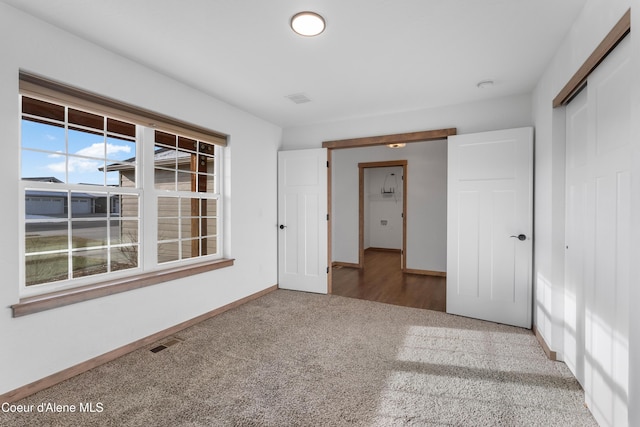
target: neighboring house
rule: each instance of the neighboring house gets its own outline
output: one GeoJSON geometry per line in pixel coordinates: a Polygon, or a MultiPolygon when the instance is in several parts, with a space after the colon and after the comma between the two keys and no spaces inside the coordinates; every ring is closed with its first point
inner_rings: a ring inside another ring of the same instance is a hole
{"type": "MultiPolygon", "coordinates": [[[[25,214],[27,219],[36,216],[66,216],[68,213],[68,197],[64,192],[54,191],[27,190],[25,200],[25,214]]],[[[107,197],[88,193],[75,192],[71,194],[71,210],[72,216],[82,216],[96,214],[105,214],[110,206],[112,216],[120,216],[120,198],[116,196],[109,197],[111,201],[107,202],[107,197]]],[[[61,181],[54,177],[35,177],[31,178],[22,178],[26,181],[36,181],[43,182],[60,183],[61,181]]]]}
{"type": "MultiPolygon", "coordinates": [[[[184,239],[200,237],[200,229],[206,229],[209,236],[217,235],[217,221],[203,216],[217,216],[217,204],[215,200],[210,200],[206,207],[200,207],[195,199],[190,201],[182,197],[169,196],[158,198],[158,220],[160,224],[158,235],[158,241],[167,241],[174,240],[180,237],[183,242],[183,251],[189,251],[189,246],[194,242],[184,239]],[[184,212],[185,208],[190,211],[187,216],[184,212]],[[180,217],[187,217],[187,220],[181,220],[180,217]],[[178,212],[182,209],[182,215],[178,212]]],[[[213,188],[213,158],[209,158],[206,167],[208,175],[199,175],[193,172],[196,155],[190,152],[168,148],[156,147],[154,155],[154,181],[156,190],[195,192],[198,185],[204,190],[213,188]]],[[[135,188],[135,176],[134,157],[120,163],[107,166],[107,172],[117,171],[120,175],[119,182],[121,188],[135,188]]],[[[177,243],[159,244],[158,251],[159,262],[170,261],[177,258],[177,243]]],[[[123,199],[121,203],[121,217],[136,217],[138,213],[138,206],[130,199],[123,199]]],[[[217,249],[215,239],[206,239],[207,253],[215,253],[217,249]]],[[[121,232],[125,235],[134,231],[129,229],[131,223],[124,223],[121,232]]],[[[200,249],[193,248],[196,252],[200,249]]]]}

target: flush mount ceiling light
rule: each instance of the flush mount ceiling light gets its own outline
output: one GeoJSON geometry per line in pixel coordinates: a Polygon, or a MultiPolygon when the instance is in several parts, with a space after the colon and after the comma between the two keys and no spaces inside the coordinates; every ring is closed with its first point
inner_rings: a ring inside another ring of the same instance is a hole
{"type": "Polygon", "coordinates": [[[294,32],[300,35],[309,37],[318,35],[324,31],[326,25],[323,17],[314,12],[305,11],[296,14],[291,19],[290,25],[294,32]]]}
{"type": "Polygon", "coordinates": [[[387,147],[392,148],[402,148],[406,146],[406,143],[390,143],[392,144],[387,144],[387,147]]]}

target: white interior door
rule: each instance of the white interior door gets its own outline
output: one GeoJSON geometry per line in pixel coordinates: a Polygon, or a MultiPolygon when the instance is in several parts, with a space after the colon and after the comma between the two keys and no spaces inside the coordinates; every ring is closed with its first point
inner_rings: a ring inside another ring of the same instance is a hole
{"type": "Polygon", "coordinates": [[[447,313],[455,314],[527,328],[531,328],[532,314],[532,207],[533,163],[533,128],[522,128],[448,137],[447,279],[447,313]]]}
{"type": "Polygon", "coordinates": [[[279,262],[279,288],[327,294],[328,290],[327,205],[327,149],[320,149],[282,151],[278,153],[278,174],[279,262]]]}

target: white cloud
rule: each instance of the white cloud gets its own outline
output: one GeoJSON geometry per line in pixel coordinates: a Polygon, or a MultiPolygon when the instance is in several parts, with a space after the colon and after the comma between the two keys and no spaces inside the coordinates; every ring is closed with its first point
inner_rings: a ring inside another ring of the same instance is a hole
{"type": "MultiPolygon", "coordinates": [[[[68,159],[68,172],[97,172],[99,167],[104,167],[104,162],[101,161],[70,156],[68,159]]],[[[105,154],[105,143],[96,143],[78,150],[75,154],[83,156],[99,158],[104,158],[105,154]]],[[[106,148],[107,157],[119,153],[130,153],[132,147],[107,143],[106,148]]],[[[45,168],[53,172],[65,173],[66,161],[50,163],[45,168]]],[[[54,154],[50,154],[48,158],[58,158],[62,155],[54,154]]]]}
{"type": "MultiPolygon", "coordinates": [[[[105,151],[105,143],[95,143],[90,146],[83,148],[74,154],[85,156],[103,158],[105,151]]],[[[106,146],[106,152],[108,156],[119,153],[131,153],[131,146],[126,146],[107,143],[106,146]]]]}

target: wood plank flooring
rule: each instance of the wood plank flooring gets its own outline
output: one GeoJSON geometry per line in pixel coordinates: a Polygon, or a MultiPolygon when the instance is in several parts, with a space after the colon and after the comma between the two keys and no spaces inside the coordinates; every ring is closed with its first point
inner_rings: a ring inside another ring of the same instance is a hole
{"type": "Polygon", "coordinates": [[[345,267],[333,267],[332,274],[332,293],[336,295],[386,303],[403,306],[441,311],[446,311],[446,278],[402,273],[400,266],[400,253],[371,250],[366,250],[365,255],[364,269],[345,267]]]}

